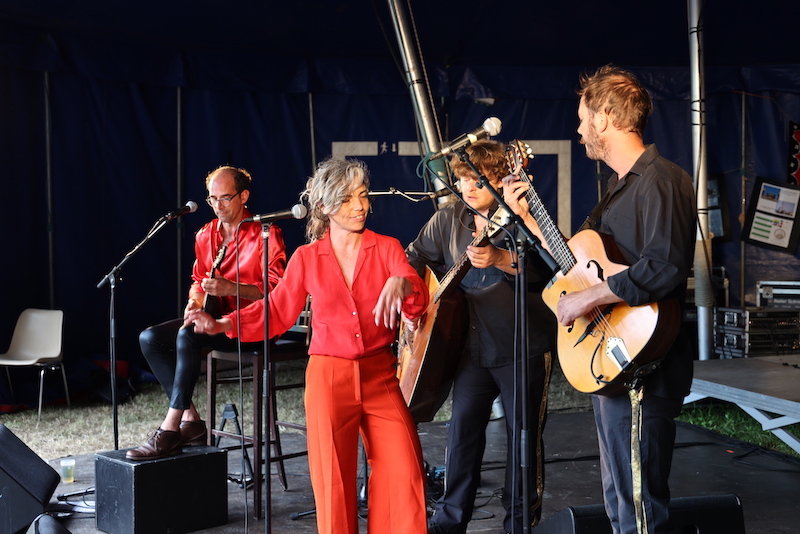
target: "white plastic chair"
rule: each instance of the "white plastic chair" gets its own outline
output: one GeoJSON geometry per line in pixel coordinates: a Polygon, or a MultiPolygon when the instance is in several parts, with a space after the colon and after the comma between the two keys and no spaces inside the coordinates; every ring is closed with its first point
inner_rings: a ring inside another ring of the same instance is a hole
{"type": "Polygon", "coordinates": [[[64,367],[62,361],[63,310],[49,310],[28,308],[23,311],[17,321],[8,352],[0,355],[0,366],[5,366],[10,392],[14,401],[14,394],[9,371],[9,367],[40,367],[40,372],[37,426],[41,418],[43,398],[44,375],[46,370],[61,370],[68,406],[71,406],[64,367]]]}

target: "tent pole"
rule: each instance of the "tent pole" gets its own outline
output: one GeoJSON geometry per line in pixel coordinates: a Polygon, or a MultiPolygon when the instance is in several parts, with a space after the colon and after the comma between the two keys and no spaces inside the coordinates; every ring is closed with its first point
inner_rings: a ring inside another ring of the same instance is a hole
{"type": "MultiPolygon", "coordinates": [[[[401,0],[388,0],[390,10],[394,24],[403,61],[405,78],[410,90],[419,132],[422,138],[422,142],[427,153],[437,152],[441,147],[441,134],[433,105],[429,86],[421,57],[421,52],[416,42],[406,9],[401,0]]],[[[429,163],[428,167],[432,167],[438,179],[449,184],[449,175],[444,158],[429,163]]],[[[433,184],[436,190],[444,186],[433,184]]]]}
{"type": "Polygon", "coordinates": [[[315,144],[316,146],[316,136],[314,110],[314,101],[313,94],[309,90],[307,100],[308,100],[309,120],[310,150],[311,158],[310,173],[313,174],[317,164],[317,158],[315,144]]]}
{"type": "MultiPolygon", "coordinates": [[[[746,215],[746,189],[747,183],[746,160],[746,94],[743,90],[741,103],[742,109],[741,114],[741,167],[740,171],[741,175],[741,206],[740,217],[741,231],[744,232],[744,223],[746,215]]],[[[746,276],[746,243],[742,238],[740,241],[740,296],[739,301],[740,307],[744,308],[746,305],[745,293],[746,289],[745,284],[746,276]]]]}
{"type": "Polygon", "coordinates": [[[711,251],[711,240],[708,223],[708,197],[705,132],[705,100],[703,82],[704,67],[703,60],[702,26],[703,22],[703,0],[688,0],[690,58],[692,135],[698,222],[694,261],[695,299],[697,310],[698,357],[701,361],[711,359],[712,346],[713,290],[711,283],[711,274],[713,266],[711,251]]]}
{"type": "MultiPolygon", "coordinates": [[[[180,205],[184,187],[183,179],[184,173],[183,143],[182,112],[182,106],[183,98],[182,89],[179,85],[176,89],[176,175],[175,183],[176,187],[176,205],[180,205]]],[[[182,316],[185,305],[185,293],[182,289],[184,281],[184,269],[182,255],[182,247],[184,224],[180,217],[176,225],[176,257],[177,261],[176,270],[176,288],[177,316],[182,316]]]]}
{"type": "Polygon", "coordinates": [[[49,300],[50,308],[55,310],[55,282],[54,215],[53,210],[54,206],[53,189],[52,144],[52,115],[50,93],[50,81],[49,72],[43,72],[44,92],[45,130],[46,181],[46,204],[47,222],[48,252],[49,262],[48,260],[49,300]]]}

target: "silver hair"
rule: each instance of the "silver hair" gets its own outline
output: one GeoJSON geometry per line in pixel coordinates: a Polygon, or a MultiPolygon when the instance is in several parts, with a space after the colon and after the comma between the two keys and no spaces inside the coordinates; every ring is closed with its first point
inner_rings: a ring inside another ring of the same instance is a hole
{"type": "Polygon", "coordinates": [[[338,212],[342,205],[355,189],[363,184],[369,189],[369,173],[365,163],[356,159],[342,159],[328,158],[319,163],[313,176],[307,180],[306,189],[300,194],[300,199],[306,203],[309,209],[309,215],[306,230],[306,236],[309,242],[313,242],[322,238],[329,228],[330,223],[329,216],[338,212]]]}

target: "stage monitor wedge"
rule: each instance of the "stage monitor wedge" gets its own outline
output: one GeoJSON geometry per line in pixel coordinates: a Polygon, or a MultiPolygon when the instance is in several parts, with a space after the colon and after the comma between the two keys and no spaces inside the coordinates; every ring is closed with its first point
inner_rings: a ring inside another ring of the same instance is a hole
{"type": "Polygon", "coordinates": [[[0,423],[0,534],[14,534],[28,527],[45,509],[60,480],[59,474],[27,446],[4,425],[0,423]]]}

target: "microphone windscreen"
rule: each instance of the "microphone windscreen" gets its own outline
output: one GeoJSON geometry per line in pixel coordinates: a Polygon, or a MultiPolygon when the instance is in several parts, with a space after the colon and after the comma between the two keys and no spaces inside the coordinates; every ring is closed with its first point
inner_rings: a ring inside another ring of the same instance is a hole
{"type": "Polygon", "coordinates": [[[296,204],[291,209],[293,217],[296,219],[301,219],[307,216],[307,207],[301,204],[296,204]]]}
{"type": "Polygon", "coordinates": [[[502,128],[502,124],[499,118],[495,117],[489,117],[484,121],[483,126],[489,136],[495,136],[500,133],[502,128]]]}

